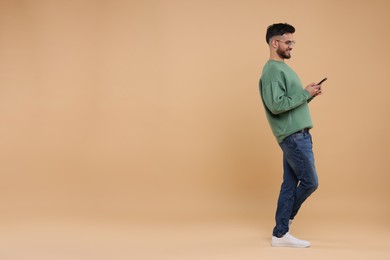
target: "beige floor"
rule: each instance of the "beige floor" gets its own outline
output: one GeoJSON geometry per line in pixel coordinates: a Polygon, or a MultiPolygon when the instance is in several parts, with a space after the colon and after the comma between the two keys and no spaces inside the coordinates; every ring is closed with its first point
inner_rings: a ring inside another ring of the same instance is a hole
{"type": "Polygon", "coordinates": [[[163,221],[159,223],[112,221],[80,219],[39,219],[4,221],[1,226],[0,243],[0,260],[28,260],[32,259],[49,260],[94,260],[107,259],[111,260],[134,259],[190,259],[213,260],[222,259],[231,260],[272,259],[337,259],[390,259],[390,230],[382,222],[348,221],[346,217],[342,219],[316,218],[310,221],[306,219],[298,220],[293,224],[292,231],[296,236],[312,241],[312,247],[307,249],[279,248],[271,248],[270,243],[270,230],[273,224],[272,219],[265,218],[220,220],[198,220],[175,222],[163,221]]]}

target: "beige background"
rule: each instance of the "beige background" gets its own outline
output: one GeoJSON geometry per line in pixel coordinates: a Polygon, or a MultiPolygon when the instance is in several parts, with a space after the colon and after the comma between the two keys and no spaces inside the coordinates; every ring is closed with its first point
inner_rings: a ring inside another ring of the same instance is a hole
{"type": "Polygon", "coordinates": [[[268,126],[258,92],[258,78],[269,53],[264,39],[266,27],[275,22],[287,22],[296,26],[294,56],[288,61],[306,86],[327,76],[328,80],[323,86],[324,94],[310,105],[315,127],[313,133],[320,188],[304,206],[295,224],[295,234],[313,241],[313,247],[303,254],[310,259],[345,257],[388,259],[390,251],[389,159],[389,97],[390,20],[388,13],[390,5],[387,1],[254,1],[190,0],[130,1],[0,0],[0,210],[0,253],[7,259],[117,259],[280,259],[284,254],[302,259],[302,251],[276,250],[269,246],[276,201],[281,180],[281,152],[268,126]]]}

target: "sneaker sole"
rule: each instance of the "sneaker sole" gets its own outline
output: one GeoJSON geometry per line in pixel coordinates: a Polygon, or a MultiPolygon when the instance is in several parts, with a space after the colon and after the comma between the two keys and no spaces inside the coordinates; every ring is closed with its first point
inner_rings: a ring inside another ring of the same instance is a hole
{"type": "Polygon", "coordinates": [[[270,244],[274,247],[286,247],[301,248],[307,248],[311,246],[312,245],[300,245],[284,244],[270,244]]]}

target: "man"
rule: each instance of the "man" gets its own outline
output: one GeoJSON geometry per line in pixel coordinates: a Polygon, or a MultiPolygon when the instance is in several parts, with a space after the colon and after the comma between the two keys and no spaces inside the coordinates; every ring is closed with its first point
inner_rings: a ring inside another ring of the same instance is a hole
{"type": "Polygon", "coordinates": [[[266,39],[270,52],[270,58],[264,66],[260,81],[260,92],[268,121],[275,137],[283,152],[283,181],[279,195],[276,213],[276,225],[273,230],[272,246],[301,247],[310,247],[310,242],[294,238],[289,232],[289,228],[294,218],[297,214],[302,204],[318,187],[318,180],[314,162],[314,157],[312,149],[312,139],[309,131],[313,126],[309,110],[308,104],[313,98],[322,93],[321,86],[313,83],[303,88],[300,80],[296,73],[285,63],[285,59],[290,59],[292,49],[295,43],[293,36],[295,28],[288,24],[279,23],[267,27],[266,39]]]}

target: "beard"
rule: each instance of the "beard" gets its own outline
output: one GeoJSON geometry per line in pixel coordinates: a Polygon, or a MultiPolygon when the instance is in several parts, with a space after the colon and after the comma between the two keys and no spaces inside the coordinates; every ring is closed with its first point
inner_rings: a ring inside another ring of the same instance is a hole
{"type": "Polygon", "coordinates": [[[276,51],[280,58],[285,59],[290,59],[291,57],[291,56],[290,52],[286,52],[289,51],[291,51],[291,49],[283,50],[279,48],[278,47],[277,51],[276,51]]]}

